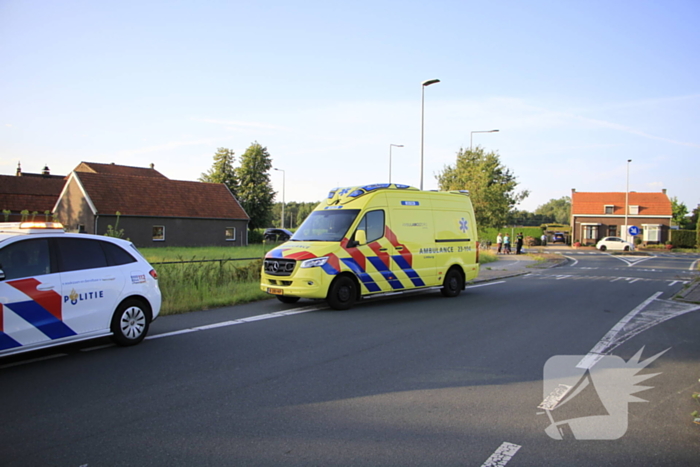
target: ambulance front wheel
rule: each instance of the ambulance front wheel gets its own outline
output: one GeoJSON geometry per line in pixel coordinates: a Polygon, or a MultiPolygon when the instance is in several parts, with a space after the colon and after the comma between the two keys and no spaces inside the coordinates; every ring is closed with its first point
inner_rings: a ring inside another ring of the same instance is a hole
{"type": "Polygon", "coordinates": [[[327,298],[328,303],[333,309],[340,310],[347,310],[353,306],[357,297],[357,286],[355,281],[347,276],[343,275],[336,278],[331,285],[327,298]]]}
{"type": "Polygon", "coordinates": [[[144,339],[149,329],[151,318],[150,308],[141,300],[133,298],[126,300],[120,304],[113,316],[111,324],[112,340],[117,344],[123,346],[129,346],[138,344],[144,339]]]}
{"type": "Polygon", "coordinates": [[[443,286],[440,292],[446,297],[455,297],[459,295],[464,286],[465,281],[463,276],[461,272],[457,268],[453,268],[449,270],[444,279],[443,286]]]}
{"type": "Polygon", "coordinates": [[[296,297],[279,295],[278,294],[277,299],[281,302],[287,304],[293,304],[299,301],[301,297],[296,297]]]}

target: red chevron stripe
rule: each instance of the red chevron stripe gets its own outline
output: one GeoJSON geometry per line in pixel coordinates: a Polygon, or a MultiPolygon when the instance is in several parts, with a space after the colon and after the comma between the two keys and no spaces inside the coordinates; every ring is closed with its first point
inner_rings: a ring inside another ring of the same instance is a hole
{"type": "Polygon", "coordinates": [[[61,296],[56,292],[51,290],[45,291],[40,291],[36,288],[42,283],[33,278],[29,278],[13,281],[6,282],[11,286],[24,293],[59,320],[62,321],[61,296]]]}

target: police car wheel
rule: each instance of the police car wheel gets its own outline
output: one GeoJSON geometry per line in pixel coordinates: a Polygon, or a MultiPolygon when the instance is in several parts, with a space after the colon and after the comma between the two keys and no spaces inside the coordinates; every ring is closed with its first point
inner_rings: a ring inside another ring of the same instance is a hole
{"type": "Polygon", "coordinates": [[[357,294],[356,284],[349,276],[340,276],[335,279],[330,288],[327,299],[329,304],[333,309],[340,310],[346,310],[352,307],[355,302],[357,294]]]}
{"type": "Polygon", "coordinates": [[[283,296],[277,296],[277,299],[281,302],[287,304],[292,304],[298,302],[300,298],[301,297],[283,296]]]}
{"type": "Polygon", "coordinates": [[[450,269],[444,279],[443,286],[440,292],[446,297],[454,297],[458,296],[463,288],[464,284],[464,280],[462,275],[459,270],[452,268],[454,269],[450,269]]]}
{"type": "Polygon", "coordinates": [[[111,321],[112,340],[117,344],[123,346],[135,345],[141,342],[145,337],[149,328],[151,319],[149,310],[142,301],[135,299],[131,299],[123,302],[117,309],[111,321]]]}

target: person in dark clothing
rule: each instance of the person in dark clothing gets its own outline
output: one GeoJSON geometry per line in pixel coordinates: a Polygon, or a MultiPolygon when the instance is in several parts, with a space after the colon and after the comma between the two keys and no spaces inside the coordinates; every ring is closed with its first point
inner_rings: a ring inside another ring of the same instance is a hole
{"type": "Polygon", "coordinates": [[[521,254],[523,245],[523,241],[524,237],[522,232],[519,232],[516,238],[516,254],[521,254]]]}

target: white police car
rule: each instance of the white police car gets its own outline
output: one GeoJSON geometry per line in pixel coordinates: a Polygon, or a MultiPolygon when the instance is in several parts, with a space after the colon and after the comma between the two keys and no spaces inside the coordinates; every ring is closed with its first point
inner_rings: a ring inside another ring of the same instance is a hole
{"type": "Polygon", "coordinates": [[[150,324],[160,313],[161,296],[155,271],[130,242],[120,239],[94,235],[65,233],[60,223],[46,222],[26,222],[22,223],[0,223],[0,356],[4,356],[67,343],[110,335],[115,343],[126,346],[140,343],[147,334],[150,324]]]}

